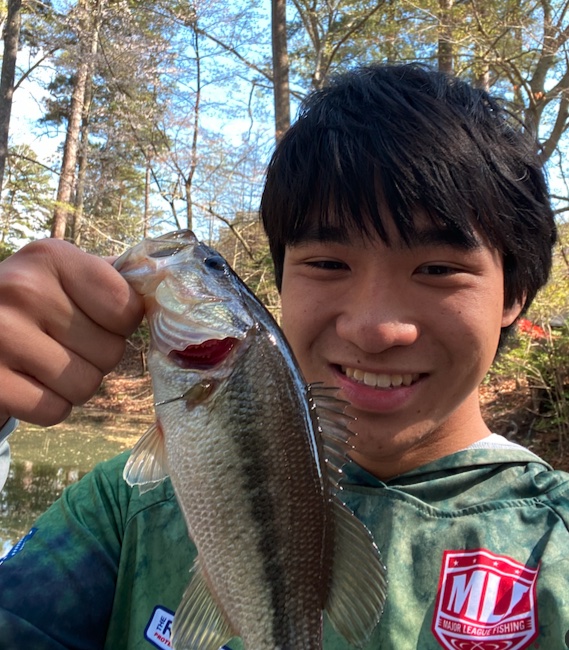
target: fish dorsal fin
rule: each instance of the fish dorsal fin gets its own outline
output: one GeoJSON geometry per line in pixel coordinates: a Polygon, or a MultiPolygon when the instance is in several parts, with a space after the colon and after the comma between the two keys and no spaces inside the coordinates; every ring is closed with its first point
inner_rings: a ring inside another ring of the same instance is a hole
{"type": "Polygon", "coordinates": [[[235,636],[218,606],[211,593],[197,561],[191,571],[192,577],[174,617],[172,632],[172,645],[175,650],[217,650],[235,636]]]}
{"type": "Polygon", "coordinates": [[[141,493],[154,489],[169,475],[163,433],[159,424],[155,422],[140,438],[132,450],[123,472],[123,479],[131,486],[138,485],[141,493]]]}
{"type": "Polygon", "coordinates": [[[387,594],[387,585],[386,570],[381,560],[380,554],[368,529],[337,497],[332,497],[332,507],[334,515],[335,535],[334,554],[330,587],[325,609],[335,630],[354,646],[360,648],[366,645],[374,629],[380,620],[387,594]]]}
{"type": "Polygon", "coordinates": [[[354,448],[350,441],[356,434],[348,429],[348,425],[356,419],[344,413],[348,402],[336,398],[337,388],[325,386],[321,384],[311,384],[307,387],[309,398],[315,407],[319,425],[329,477],[332,487],[337,491],[341,489],[339,482],[343,474],[342,469],[346,463],[350,462],[348,454],[354,448]]]}

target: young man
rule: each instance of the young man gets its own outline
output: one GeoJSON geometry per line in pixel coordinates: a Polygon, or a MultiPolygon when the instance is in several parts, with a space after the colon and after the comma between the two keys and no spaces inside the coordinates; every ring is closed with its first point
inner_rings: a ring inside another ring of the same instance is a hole
{"type": "MultiPolygon", "coordinates": [[[[356,420],[357,437],[342,496],[371,530],[383,555],[390,581],[385,612],[367,647],[395,650],[449,648],[563,648],[569,625],[569,476],[551,469],[533,453],[490,433],[481,416],[477,390],[504,336],[547,279],[556,230],[534,144],[490,96],[457,80],[414,66],[381,66],[354,71],[308,99],[298,120],[274,152],[261,205],[282,297],[283,327],[308,381],[338,386],[356,420]]],[[[167,648],[172,614],[178,605],[194,555],[169,482],[141,496],[121,480],[125,455],[102,465],[73,487],[39,520],[21,548],[0,566],[0,648],[167,648]]],[[[1,265],[0,414],[49,425],[94,391],[101,377],[118,360],[124,339],[141,318],[140,303],[117,274],[103,262],[56,241],[32,245],[1,265]],[[41,292],[33,288],[40,276],[45,284],[41,292]]],[[[325,649],[335,650],[348,647],[325,623],[325,649]]]]}

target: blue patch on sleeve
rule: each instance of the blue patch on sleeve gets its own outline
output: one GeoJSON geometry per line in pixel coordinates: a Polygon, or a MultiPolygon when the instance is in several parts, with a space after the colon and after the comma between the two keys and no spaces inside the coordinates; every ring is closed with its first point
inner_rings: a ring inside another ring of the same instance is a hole
{"type": "Polygon", "coordinates": [[[29,532],[12,547],[4,557],[0,558],[0,565],[9,560],[23,549],[25,545],[34,535],[38,529],[34,527],[29,530],[29,532]]]}
{"type": "Polygon", "coordinates": [[[148,641],[161,650],[165,650],[171,647],[170,639],[174,613],[170,610],[164,607],[156,606],[148,623],[144,632],[144,636],[148,641]]]}

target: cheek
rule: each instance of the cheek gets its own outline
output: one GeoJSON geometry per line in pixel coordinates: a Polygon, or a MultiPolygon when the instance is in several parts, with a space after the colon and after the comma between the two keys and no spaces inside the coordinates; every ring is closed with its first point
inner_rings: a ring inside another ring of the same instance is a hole
{"type": "Polygon", "coordinates": [[[287,336],[291,336],[299,329],[313,328],[315,321],[320,319],[321,310],[319,303],[319,297],[307,282],[303,282],[295,278],[287,281],[287,275],[285,274],[283,281],[281,292],[281,320],[283,330],[287,336]]]}
{"type": "Polygon", "coordinates": [[[445,323],[439,330],[440,340],[447,349],[452,348],[454,356],[463,359],[464,366],[473,367],[480,363],[487,365],[491,364],[496,352],[501,329],[501,309],[492,308],[488,305],[474,303],[451,309],[440,314],[439,321],[445,323]]]}
{"type": "Polygon", "coordinates": [[[307,381],[322,381],[321,352],[327,347],[325,342],[327,338],[326,333],[328,329],[323,309],[314,307],[314,301],[301,293],[295,295],[283,293],[281,326],[305,377],[307,381]]]}
{"type": "Polygon", "coordinates": [[[288,341],[294,348],[302,345],[306,346],[319,330],[320,325],[313,312],[304,304],[299,302],[292,307],[288,307],[283,306],[281,314],[281,327],[288,341]]]}
{"type": "Polygon", "coordinates": [[[286,289],[284,285],[281,294],[281,327],[287,339],[297,354],[296,349],[302,339],[302,335],[311,325],[311,321],[307,306],[304,302],[302,294],[296,294],[286,289]]]}
{"type": "Polygon", "coordinates": [[[457,349],[464,355],[465,367],[470,366],[471,372],[478,376],[480,374],[480,379],[484,376],[494,360],[497,351],[501,329],[501,320],[488,313],[487,319],[482,316],[483,312],[475,315],[472,321],[464,324],[462,341],[456,341],[457,349]]]}

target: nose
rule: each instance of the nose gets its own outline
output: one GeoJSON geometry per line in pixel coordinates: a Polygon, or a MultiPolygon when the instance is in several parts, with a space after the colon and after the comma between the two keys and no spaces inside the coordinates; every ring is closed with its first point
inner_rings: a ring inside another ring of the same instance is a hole
{"type": "Polygon", "coordinates": [[[385,280],[379,281],[373,280],[359,283],[350,293],[336,319],[336,330],[339,337],[355,345],[364,352],[376,354],[397,346],[410,346],[418,339],[420,332],[415,310],[412,305],[412,298],[406,294],[405,290],[385,280]]]}

